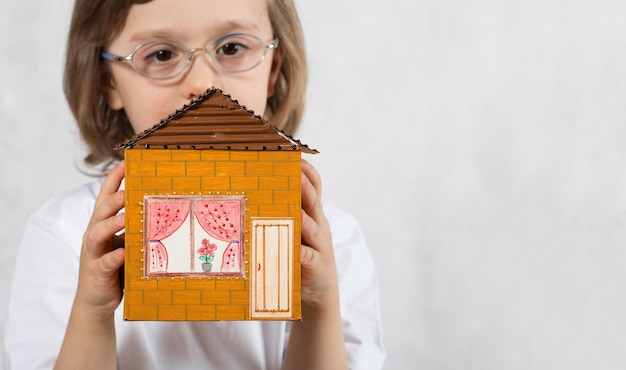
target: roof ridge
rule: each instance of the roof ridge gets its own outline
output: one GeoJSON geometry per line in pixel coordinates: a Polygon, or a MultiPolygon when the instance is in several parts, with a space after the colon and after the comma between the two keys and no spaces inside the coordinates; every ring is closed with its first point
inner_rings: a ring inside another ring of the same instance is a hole
{"type": "MultiPolygon", "coordinates": [[[[226,99],[228,103],[231,103],[235,106],[217,104],[212,106],[223,109],[234,111],[241,110],[246,112],[264,126],[272,130],[280,137],[292,144],[290,149],[295,150],[301,149],[306,152],[313,153],[318,153],[318,151],[310,148],[305,144],[271,124],[253,111],[242,105],[230,95],[215,87],[211,87],[188,103],[177,109],[167,117],[162,119],[150,128],[138,133],[128,140],[115,146],[114,150],[119,150],[129,148],[133,148],[137,142],[145,139],[156,131],[182,116],[186,113],[195,109],[209,98],[213,94],[218,94],[226,99]]],[[[285,145],[279,144],[276,149],[281,150],[285,145]]],[[[262,145],[262,150],[266,150],[266,146],[262,145]]],[[[149,148],[151,144],[146,144],[146,148],[149,148]]],[[[232,149],[229,145],[225,149],[232,149]]],[[[167,143],[162,145],[167,148],[167,143]]],[[[190,146],[195,149],[195,144],[190,146]]],[[[243,148],[248,150],[248,145],[243,148]]],[[[181,145],[173,145],[177,148],[181,145]]],[[[210,146],[211,149],[215,147],[210,146]]]]}

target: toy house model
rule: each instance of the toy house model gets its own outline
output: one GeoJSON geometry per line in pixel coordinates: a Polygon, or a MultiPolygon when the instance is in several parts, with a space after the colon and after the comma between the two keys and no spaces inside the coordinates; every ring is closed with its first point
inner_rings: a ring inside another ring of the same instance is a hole
{"type": "Polygon", "coordinates": [[[273,127],[214,87],[158,124],[117,147],[124,150],[126,203],[125,248],[124,319],[131,320],[296,320],[301,318],[300,293],[300,218],[301,206],[300,173],[301,153],[318,153],[273,127]]]}

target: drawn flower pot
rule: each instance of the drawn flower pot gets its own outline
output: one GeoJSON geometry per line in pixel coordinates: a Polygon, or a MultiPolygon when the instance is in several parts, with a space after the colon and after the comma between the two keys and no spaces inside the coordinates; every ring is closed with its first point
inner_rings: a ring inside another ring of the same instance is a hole
{"type": "Polygon", "coordinates": [[[210,262],[203,262],[202,265],[202,271],[205,272],[211,272],[212,267],[212,263],[210,262]]]}
{"type": "Polygon", "coordinates": [[[212,262],[214,258],[214,254],[217,249],[217,245],[212,243],[206,238],[202,240],[202,247],[196,251],[201,255],[198,257],[202,262],[203,260],[202,267],[203,272],[210,272],[212,268],[212,262]]]}

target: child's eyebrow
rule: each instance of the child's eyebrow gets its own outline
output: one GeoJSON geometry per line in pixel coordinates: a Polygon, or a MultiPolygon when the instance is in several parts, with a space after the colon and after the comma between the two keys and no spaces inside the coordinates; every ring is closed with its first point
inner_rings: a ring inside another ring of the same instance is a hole
{"type": "MultiPolygon", "coordinates": [[[[228,20],[208,26],[205,34],[210,35],[214,38],[218,38],[227,34],[240,32],[258,34],[260,31],[260,27],[254,22],[240,19],[242,20],[228,20]]],[[[143,42],[156,39],[163,39],[172,40],[181,39],[185,34],[179,30],[166,28],[141,31],[135,34],[130,39],[131,42],[143,42]]]]}
{"type": "Polygon", "coordinates": [[[140,42],[147,41],[155,39],[170,39],[175,38],[175,33],[170,30],[160,29],[159,30],[155,30],[143,31],[133,35],[130,39],[131,42],[140,42]]]}
{"type": "Polygon", "coordinates": [[[231,32],[235,31],[239,32],[244,31],[249,32],[253,31],[258,32],[260,31],[260,27],[257,23],[247,19],[229,19],[231,20],[226,20],[217,25],[215,25],[217,30],[221,30],[223,32],[231,32]]]}

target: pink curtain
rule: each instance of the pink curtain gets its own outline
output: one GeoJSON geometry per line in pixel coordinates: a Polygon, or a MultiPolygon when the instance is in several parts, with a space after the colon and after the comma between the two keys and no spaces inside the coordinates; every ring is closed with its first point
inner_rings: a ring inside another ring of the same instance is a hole
{"type": "Polygon", "coordinates": [[[201,227],[211,236],[222,241],[227,241],[238,240],[239,236],[239,229],[241,221],[240,216],[241,205],[239,201],[196,201],[194,204],[194,213],[201,227]]]}
{"type": "Polygon", "coordinates": [[[190,212],[190,203],[187,201],[155,201],[149,203],[149,217],[147,230],[149,242],[149,249],[147,265],[149,272],[167,272],[168,260],[167,248],[160,242],[171,235],[183,224],[190,212]]]}
{"type": "Polygon", "coordinates": [[[222,257],[222,261],[221,272],[237,272],[241,271],[240,262],[240,253],[241,249],[238,241],[231,241],[224,252],[222,257]]]}
{"type": "Polygon", "coordinates": [[[220,241],[229,242],[223,254],[221,272],[231,272],[240,271],[240,262],[241,250],[239,240],[241,221],[241,203],[238,201],[196,201],[194,205],[194,213],[198,222],[206,233],[220,241]]]}

